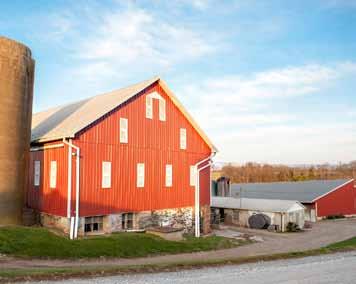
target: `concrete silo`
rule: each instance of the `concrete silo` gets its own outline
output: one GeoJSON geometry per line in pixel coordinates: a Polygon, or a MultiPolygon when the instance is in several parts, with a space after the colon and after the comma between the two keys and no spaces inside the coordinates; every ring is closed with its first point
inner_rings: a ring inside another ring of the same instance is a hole
{"type": "Polygon", "coordinates": [[[30,49],[23,45],[15,41],[0,36],[0,224],[22,224],[22,210],[24,203],[24,190],[27,183],[28,162],[31,130],[33,87],[34,77],[34,61],[32,58],[30,49]]]}

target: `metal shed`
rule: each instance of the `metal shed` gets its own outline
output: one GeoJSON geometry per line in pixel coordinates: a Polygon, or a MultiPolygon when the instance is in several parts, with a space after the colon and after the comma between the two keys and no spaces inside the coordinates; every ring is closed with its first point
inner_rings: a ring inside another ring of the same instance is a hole
{"type": "Polygon", "coordinates": [[[269,217],[272,225],[277,226],[278,230],[284,232],[289,222],[297,224],[299,228],[303,228],[305,220],[305,207],[299,201],[291,200],[282,200],[242,198],[224,197],[211,197],[211,206],[213,215],[218,213],[223,215],[224,222],[245,227],[249,227],[248,219],[255,214],[263,214],[269,217]]]}

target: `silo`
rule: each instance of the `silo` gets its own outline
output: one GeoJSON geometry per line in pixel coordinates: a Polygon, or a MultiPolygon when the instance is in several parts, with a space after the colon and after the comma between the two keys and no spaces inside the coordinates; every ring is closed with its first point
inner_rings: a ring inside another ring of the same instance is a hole
{"type": "Polygon", "coordinates": [[[32,108],[34,73],[34,61],[32,58],[30,49],[22,44],[7,38],[0,36],[0,224],[22,224],[22,210],[24,203],[24,190],[27,183],[27,178],[31,130],[32,108]]]}

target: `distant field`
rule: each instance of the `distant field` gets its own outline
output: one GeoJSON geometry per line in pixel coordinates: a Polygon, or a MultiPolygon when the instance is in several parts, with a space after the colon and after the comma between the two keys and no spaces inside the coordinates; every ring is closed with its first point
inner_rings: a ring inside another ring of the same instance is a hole
{"type": "Polygon", "coordinates": [[[61,259],[66,258],[93,258],[102,256],[105,257],[121,257],[125,258],[142,257],[151,255],[172,254],[192,252],[213,250],[229,248],[238,246],[244,243],[239,241],[225,238],[212,236],[198,239],[190,237],[186,240],[180,242],[168,241],[153,235],[141,233],[120,233],[104,236],[99,236],[76,240],[72,241],[66,238],[58,236],[43,228],[15,227],[4,227],[0,229],[0,254],[4,254],[23,257],[57,258],[61,259]]]}

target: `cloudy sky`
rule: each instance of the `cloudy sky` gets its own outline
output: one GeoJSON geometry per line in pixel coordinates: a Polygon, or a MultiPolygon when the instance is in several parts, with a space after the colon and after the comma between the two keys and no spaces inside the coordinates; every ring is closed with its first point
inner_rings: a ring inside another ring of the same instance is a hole
{"type": "Polygon", "coordinates": [[[289,1],[259,0],[215,1],[211,0],[151,1],[41,1],[0,1],[0,34],[19,40],[31,47],[37,64],[36,73],[34,111],[40,111],[52,106],[70,102],[122,87],[158,75],[164,79],[212,139],[220,151],[216,160],[243,163],[248,161],[296,164],[347,162],[356,158],[356,0],[325,0],[289,1]]]}

